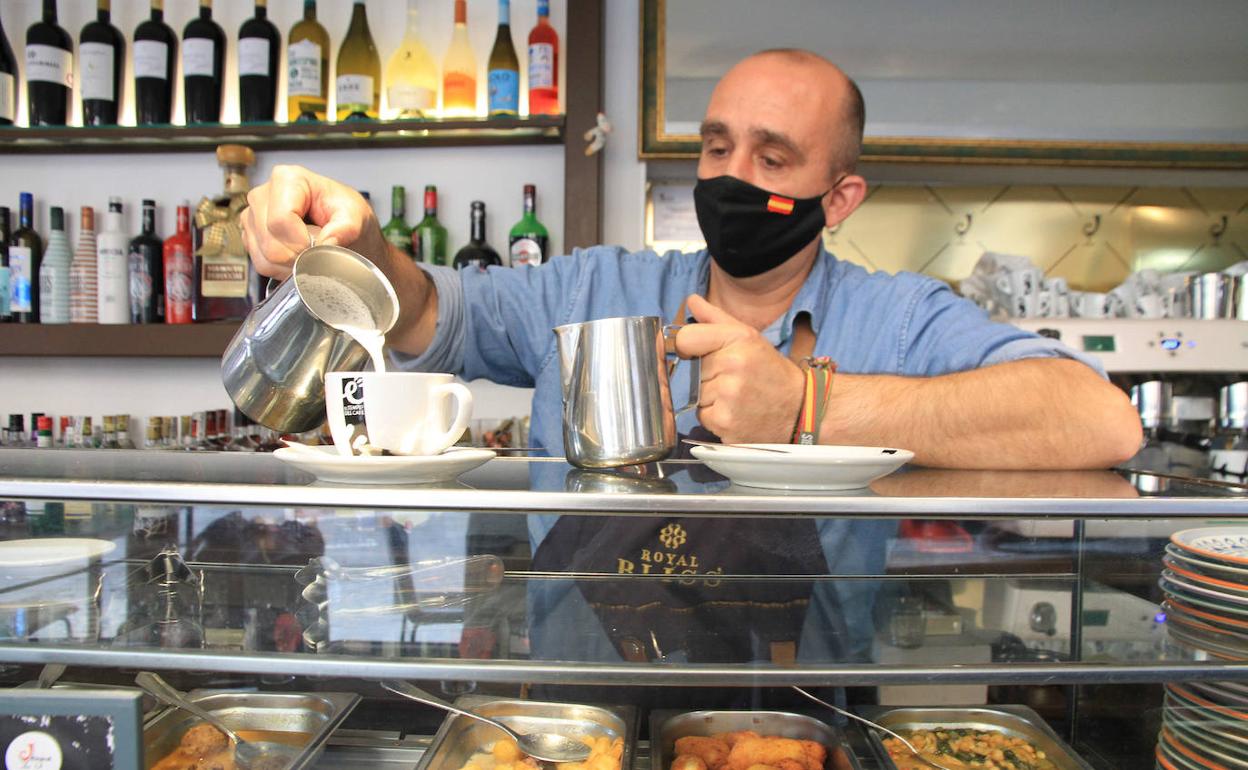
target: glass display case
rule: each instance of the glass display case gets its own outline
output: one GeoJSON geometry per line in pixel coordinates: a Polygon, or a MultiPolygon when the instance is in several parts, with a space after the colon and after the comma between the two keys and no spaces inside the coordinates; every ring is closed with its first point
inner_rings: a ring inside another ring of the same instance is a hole
{"type": "MultiPolygon", "coordinates": [[[[1165,716],[1189,687],[1248,681],[1248,642],[1224,632],[1240,616],[1203,607],[1198,584],[1181,628],[1169,616],[1179,590],[1162,575],[1172,534],[1224,523],[1248,512],[1248,487],[1139,472],[995,472],[904,470],[851,493],[784,493],[736,486],[692,460],[609,473],[576,470],[559,459],[498,458],[444,486],[325,485],[269,456],[220,453],[0,449],[0,663],[10,686],[34,679],[43,663],[67,664],[64,686],[132,685],[137,670],[156,670],[184,689],[229,687],[358,693],[364,700],[330,738],[319,767],[415,767],[443,715],[398,699],[376,685],[382,679],[408,679],[450,698],[470,693],[562,702],[624,705],[639,709],[633,767],[649,767],[650,714],[706,709],[780,709],[842,720],[802,699],[793,685],[856,709],[1008,706],[1030,708],[1091,767],[1151,768],[1165,716]],[[1202,610],[1231,622],[1208,621],[1210,632],[1192,618],[1202,610]]],[[[845,725],[853,768],[885,767],[863,728],[845,725]]]]}

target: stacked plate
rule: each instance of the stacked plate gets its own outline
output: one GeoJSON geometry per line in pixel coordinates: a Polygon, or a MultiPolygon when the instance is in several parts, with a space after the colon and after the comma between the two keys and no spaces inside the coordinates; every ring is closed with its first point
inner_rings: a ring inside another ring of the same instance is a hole
{"type": "MultiPolygon", "coordinates": [[[[1163,558],[1164,568],[1159,583],[1165,594],[1164,607],[1169,637],[1181,647],[1199,656],[1234,661],[1248,660],[1248,526],[1229,526],[1181,531],[1173,535],[1163,558]]],[[[1192,682],[1167,685],[1162,727],[1156,754],[1158,766],[1167,770],[1206,770],[1210,768],[1248,768],[1248,682],[1192,682]]]]}

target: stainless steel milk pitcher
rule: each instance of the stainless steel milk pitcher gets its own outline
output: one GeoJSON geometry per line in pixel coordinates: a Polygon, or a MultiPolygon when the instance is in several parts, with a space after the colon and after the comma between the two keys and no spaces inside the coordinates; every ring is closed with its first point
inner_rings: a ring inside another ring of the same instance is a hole
{"type": "Polygon", "coordinates": [[[221,363],[224,387],[235,404],[248,416],[260,424],[281,432],[294,433],[312,430],[326,421],[324,379],[326,372],[361,370],[370,357],[360,344],[316,315],[299,293],[300,276],[321,276],[331,278],[357,295],[368,307],[378,329],[385,333],[396,323],[399,311],[397,296],[388,279],[369,260],[346,248],[322,245],[309,248],[298,256],[291,276],[253,308],[227,347],[221,363]]]}
{"type": "Polygon", "coordinates": [[[555,327],[562,376],[564,449],[568,462],[580,468],[605,468],[632,465],[662,460],[671,454],[677,442],[675,415],[696,407],[700,396],[700,360],[691,359],[689,402],[678,411],[674,412],[667,370],[667,356],[673,353],[675,326],[663,327],[658,316],[617,317],[555,327]]]}

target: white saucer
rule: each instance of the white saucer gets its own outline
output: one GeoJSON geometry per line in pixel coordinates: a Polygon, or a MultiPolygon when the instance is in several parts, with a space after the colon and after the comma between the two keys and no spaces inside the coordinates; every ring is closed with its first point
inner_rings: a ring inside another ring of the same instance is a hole
{"type": "Polygon", "coordinates": [[[451,448],[439,455],[425,456],[368,456],[342,457],[333,446],[315,446],[296,449],[288,447],[278,449],[273,453],[276,458],[313,475],[322,481],[347,484],[422,484],[452,481],[462,474],[483,464],[496,456],[492,450],[477,448],[451,448]]]}
{"type": "Polygon", "coordinates": [[[744,448],[752,446],[782,450],[786,454],[781,454],[724,446],[694,446],[690,453],[713,470],[727,477],[737,485],[760,488],[796,490],[848,490],[865,488],[873,481],[894,471],[914,458],[913,452],[893,448],[842,446],[813,446],[782,444],[743,444],[744,448]]]}
{"type": "Polygon", "coordinates": [[[0,563],[9,568],[54,566],[86,561],[106,555],[116,549],[116,544],[107,540],[84,538],[43,538],[0,541],[0,563]]]}

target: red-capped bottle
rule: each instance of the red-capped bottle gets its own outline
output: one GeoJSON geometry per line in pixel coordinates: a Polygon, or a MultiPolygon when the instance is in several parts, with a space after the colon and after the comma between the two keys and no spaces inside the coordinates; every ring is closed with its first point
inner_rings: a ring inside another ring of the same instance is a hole
{"type": "Polygon", "coordinates": [[[538,21],[528,36],[529,115],[559,114],[559,85],[558,81],[559,43],[558,34],[549,21],[549,0],[537,0],[538,21]]]}
{"type": "Polygon", "coordinates": [[[194,275],[193,240],[190,225],[189,203],[183,202],[177,208],[177,231],[163,242],[163,260],[166,310],[164,322],[172,324],[191,324],[194,295],[194,275]]]}

